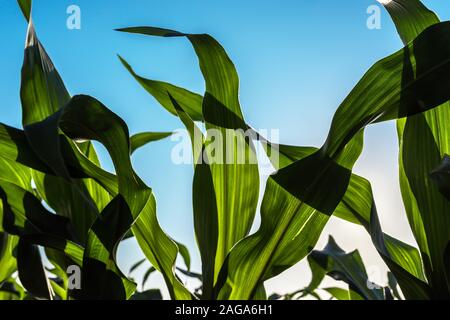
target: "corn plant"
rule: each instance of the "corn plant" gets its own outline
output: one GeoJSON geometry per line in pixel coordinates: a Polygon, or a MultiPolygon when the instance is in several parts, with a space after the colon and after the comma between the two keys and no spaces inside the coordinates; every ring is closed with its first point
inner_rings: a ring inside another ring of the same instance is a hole
{"type": "MultiPolygon", "coordinates": [[[[2,143],[0,195],[2,207],[1,250],[1,284],[5,281],[15,283],[11,277],[17,269],[20,281],[30,295],[35,298],[122,299],[130,298],[135,290],[135,284],[122,274],[114,260],[118,244],[124,237],[131,236],[128,229],[132,229],[144,250],[151,251],[157,261],[156,255],[168,256],[175,261],[178,251],[177,245],[160,229],[156,219],[156,205],[152,191],[135,173],[131,165],[130,154],[144,144],[166,137],[169,133],[142,133],[130,138],[126,123],[94,98],[87,96],[70,97],[61,78],[37,37],[31,17],[31,1],[18,1],[28,22],[24,63],[22,70],[21,96],[23,120],[23,130],[1,124],[0,134],[2,143]],[[101,168],[91,140],[97,140],[107,148],[115,166],[115,175],[101,168]],[[82,267],[83,274],[81,287],[69,291],[67,270],[70,265],[82,267]],[[46,256],[55,268],[50,271],[57,277],[48,279],[38,246],[44,247],[46,256]]],[[[178,293],[176,297],[190,297],[173,274],[167,278],[178,293]]],[[[154,262],[156,268],[164,270],[170,268],[169,261],[154,262]]]]}
{"type": "MultiPolygon", "coordinates": [[[[150,187],[135,173],[130,158],[132,152],[153,141],[168,137],[171,133],[146,132],[131,137],[124,121],[95,98],[83,95],[71,97],[43,46],[39,41],[31,17],[31,0],[17,0],[28,23],[21,87],[23,130],[0,124],[0,284],[0,298],[89,299],[160,299],[159,291],[136,292],[136,283],[119,269],[116,260],[117,247],[123,239],[134,236],[151,267],[144,278],[144,283],[152,272],[161,272],[172,299],[266,299],[265,281],[278,275],[308,256],[313,273],[311,285],[292,295],[314,294],[325,274],[334,275],[349,285],[349,290],[328,287],[328,292],[338,299],[389,299],[402,297],[396,291],[396,282],[406,299],[449,298],[449,208],[449,152],[450,48],[450,22],[442,22],[418,0],[394,0],[385,5],[393,19],[404,44],[403,48],[373,65],[336,110],[326,142],[319,148],[274,144],[263,137],[247,123],[240,105],[238,73],[223,47],[208,34],[190,34],[154,27],[136,27],[117,29],[122,32],[169,38],[187,38],[195,50],[207,90],[201,95],[165,82],[143,78],[120,56],[121,62],[133,77],[169,112],[180,119],[191,136],[194,168],[193,187],[193,214],[196,237],[202,264],[201,275],[191,272],[188,250],[165,233],[158,223],[155,198],[150,187]],[[397,119],[400,150],[400,179],[406,212],[420,250],[382,233],[369,181],[351,172],[363,148],[364,128],[371,124],[397,119]],[[359,253],[344,253],[331,238],[325,251],[312,251],[331,215],[362,225],[369,233],[376,248],[390,270],[391,288],[370,288],[359,253]],[[260,228],[254,233],[250,233],[258,208],[260,178],[255,146],[256,140],[263,143],[271,160],[274,153],[279,157],[272,163],[277,171],[269,177],[262,199],[260,228]],[[93,145],[94,140],[104,145],[114,165],[115,174],[102,169],[93,145]],[[81,287],[72,288],[66,271],[73,265],[82,269],[81,287]],[[202,280],[201,288],[191,293],[180,279],[180,274],[202,280]],[[45,248],[45,254],[53,267],[47,271],[39,247],[45,248]],[[187,270],[175,266],[178,254],[184,258],[187,270]]],[[[130,273],[144,263],[139,261],[130,273]]]]}

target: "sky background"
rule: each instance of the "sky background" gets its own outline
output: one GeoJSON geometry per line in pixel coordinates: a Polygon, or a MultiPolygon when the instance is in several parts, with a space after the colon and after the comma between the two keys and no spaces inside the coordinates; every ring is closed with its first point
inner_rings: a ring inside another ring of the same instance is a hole
{"type": "MultiPolygon", "coordinates": [[[[189,43],[184,39],[153,38],[114,32],[115,28],[146,25],[169,28],[189,33],[210,33],[224,46],[239,72],[241,83],[241,105],[247,122],[257,129],[280,129],[280,142],[286,144],[320,147],[324,143],[334,111],[369,67],[378,60],[400,49],[402,45],[386,12],[382,9],[381,30],[367,29],[368,7],[378,3],[374,0],[347,0],[343,1],[321,0],[308,1],[304,0],[113,0],[35,0],[33,15],[37,32],[71,94],[88,94],[97,98],[126,121],[132,133],[147,131],[168,131],[183,128],[179,120],[164,109],[136,83],[118,61],[116,54],[120,54],[143,76],[172,83],[200,93],[204,92],[204,82],[199,71],[197,59],[189,43]],[[70,30],[66,27],[67,7],[74,4],[81,8],[81,30],[70,30]]],[[[157,198],[159,222],[169,235],[188,246],[193,257],[193,270],[200,271],[200,265],[193,232],[191,192],[193,170],[191,165],[173,165],[170,153],[177,142],[166,140],[146,147],[136,153],[133,158],[136,171],[153,190],[157,198]]],[[[398,147],[394,122],[372,125],[366,132],[365,149],[354,171],[372,182],[383,231],[411,244],[415,244],[406,219],[400,196],[397,168],[398,147]]],[[[2,45],[0,52],[0,122],[20,128],[21,116],[19,92],[21,67],[26,30],[26,24],[14,0],[0,0],[0,31],[2,45]]],[[[332,217],[316,248],[323,248],[330,233],[347,251],[359,249],[373,280],[381,284],[386,282],[386,267],[376,252],[365,230],[332,217]]],[[[306,261],[301,263],[266,283],[267,292],[285,293],[297,290],[308,283],[310,274],[306,261]]],[[[119,247],[119,264],[125,272],[144,255],[132,239],[119,247]]],[[[424,2],[444,20],[450,20],[450,1],[429,0],[424,2]]],[[[161,276],[155,275],[150,278],[147,288],[162,286],[161,276]]],[[[101,152],[102,163],[111,170],[112,166],[105,153],[101,152]]],[[[139,280],[144,268],[135,274],[139,280]]]]}

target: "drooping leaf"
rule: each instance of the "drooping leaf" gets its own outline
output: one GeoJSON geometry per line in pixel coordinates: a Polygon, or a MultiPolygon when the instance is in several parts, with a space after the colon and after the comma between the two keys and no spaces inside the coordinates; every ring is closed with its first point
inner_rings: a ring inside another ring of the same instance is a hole
{"type": "Polygon", "coordinates": [[[141,86],[149,93],[168,111],[174,115],[178,115],[172,104],[169,95],[175,98],[194,121],[199,121],[203,120],[202,111],[202,105],[203,97],[197,94],[168,83],[146,79],[136,74],[129,64],[120,55],[119,57],[120,61],[141,86]]]}
{"type": "Polygon", "coordinates": [[[145,132],[133,135],[130,139],[130,143],[131,153],[133,154],[136,150],[149,143],[164,139],[172,135],[174,133],[170,132],[145,132]]]}

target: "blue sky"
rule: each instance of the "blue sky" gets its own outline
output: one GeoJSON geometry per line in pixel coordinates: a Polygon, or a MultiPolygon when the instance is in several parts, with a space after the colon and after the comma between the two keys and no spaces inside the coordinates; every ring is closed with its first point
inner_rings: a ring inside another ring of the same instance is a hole
{"type": "MultiPolygon", "coordinates": [[[[261,129],[280,129],[281,143],[320,146],[325,139],[334,111],[364,73],[373,63],[402,47],[393,25],[383,9],[380,30],[369,30],[366,25],[368,7],[378,3],[374,0],[347,0],[343,1],[321,0],[240,0],[169,0],[70,0],[36,0],[33,14],[37,32],[72,94],[89,94],[100,100],[127,122],[132,133],[144,131],[167,131],[182,128],[181,123],[156,103],[128,74],[118,61],[116,54],[121,54],[141,74],[150,78],[167,81],[203,93],[204,85],[195,55],[188,42],[183,39],[159,39],[113,32],[114,28],[142,25],[158,26],[191,33],[210,33],[224,46],[237,67],[241,81],[241,104],[247,120],[253,127],[261,129]],[[73,3],[81,8],[81,30],[66,29],[66,8],[73,3]]],[[[133,158],[136,170],[154,191],[158,202],[158,216],[163,227],[171,236],[189,246],[194,257],[194,268],[199,267],[192,227],[191,193],[192,167],[172,165],[170,154],[175,143],[167,140],[142,149],[133,158]]],[[[388,232],[413,244],[402,210],[397,179],[397,145],[394,122],[374,126],[368,130],[366,148],[355,170],[372,181],[383,225],[388,232]]],[[[19,128],[21,120],[19,95],[20,73],[26,29],[26,25],[14,0],[0,0],[0,27],[3,45],[0,54],[0,121],[19,128]]],[[[369,263],[383,267],[364,232],[333,220],[325,233],[334,233],[347,250],[360,248],[369,263]],[[358,241],[344,236],[352,231],[358,241]]],[[[295,268],[268,284],[271,289],[282,292],[297,288],[308,279],[308,270],[295,268]],[[299,281],[294,285],[292,280],[292,276],[299,281]]],[[[134,243],[130,242],[121,247],[119,254],[124,269],[142,256],[134,243]]],[[[439,0],[423,1],[446,21],[450,18],[450,2],[439,0]]],[[[107,157],[102,153],[102,160],[108,168],[112,168],[107,157]]]]}

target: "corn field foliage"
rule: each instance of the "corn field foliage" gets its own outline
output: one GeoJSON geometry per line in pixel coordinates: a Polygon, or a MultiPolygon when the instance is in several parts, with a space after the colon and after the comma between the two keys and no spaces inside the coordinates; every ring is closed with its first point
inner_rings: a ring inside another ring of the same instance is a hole
{"type": "Polygon", "coordinates": [[[213,156],[212,140],[198,125],[224,132],[234,129],[234,145],[223,144],[224,148],[242,149],[248,157],[255,157],[255,143],[242,133],[249,130],[260,137],[245,120],[239,100],[239,77],[234,65],[219,42],[207,34],[193,34],[147,26],[118,29],[133,36],[179,38],[172,41],[189,41],[195,51],[206,86],[203,96],[165,82],[140,77],[123,57],[119,57],[124,69],[169,112],[180,120],[191,135],[194,167],[192,205],[196,239],[201,256],[201,274],[191,272],[188,248],[173,240],[158,224],[156,200],[151,188],[135,172],[129,157],[134,151],[154,141],[169,137],[171,133],[145,132],[131,137],[124,121],[100,101],[88,95],[71,96],[36,33],[31,16],[31,0],[17,0],[28,25],[21,78],[22,129],[0,123],[0,299],[162,299],[159,289],[137,292],[137,284],[117,266],[116,253],[120,241],[134,236],[146,258],[133,266],[132,273],[148,259],[152,267],[145,273],[143,284],[154,271],[162,275],[172,299],[238,299],[242,300],[320,298],[324,290],[335,299],[450,299],[450,51],[450,22],[442,22],[418,0],[394,0],[385,5],[404,44],[403,48],[373,64],[336,110],[326,141],[319,148],[273,144],[264,138],[267,153],[278,152],[277,172],[269,177],[264,193],[260,194],[258,164],[233,162],[222,164],[199,160],[213,156]],[[405,244],[382,231],[369,181],[351,172],[363,149],[364,129],[372,124],[396,119],[398,128],[400,184],[407,218],[419,248],[405,244]],[[332,238],[322,251],[313,250],[327,222],[333,215],[366,229],[378,253],[389,268],[389,286],[370,285],[364,264],[358,251],[346,254],[332,238]],[[304,259],[308,259],[313,276],[309,286],[287,295],[267,294],[263,284],[304,259]],[[105,146],[114,165],[114,174],[101,168],[92,140],[105,146]],[[82,269],[81,288],[70,288],[67,270],[75,265],[82,269]],[[184,276],[201,280],[201,287],[191,293],[180,279],[184,276]],[[321,286],[324,277],[331,277],[346,284],[346,288],[321,286]],[[250,234],[261,196],[261,225],[255,233],[250,234]],[[186,268],[175,265],[179,255],[184,259],[186,268]]]}

